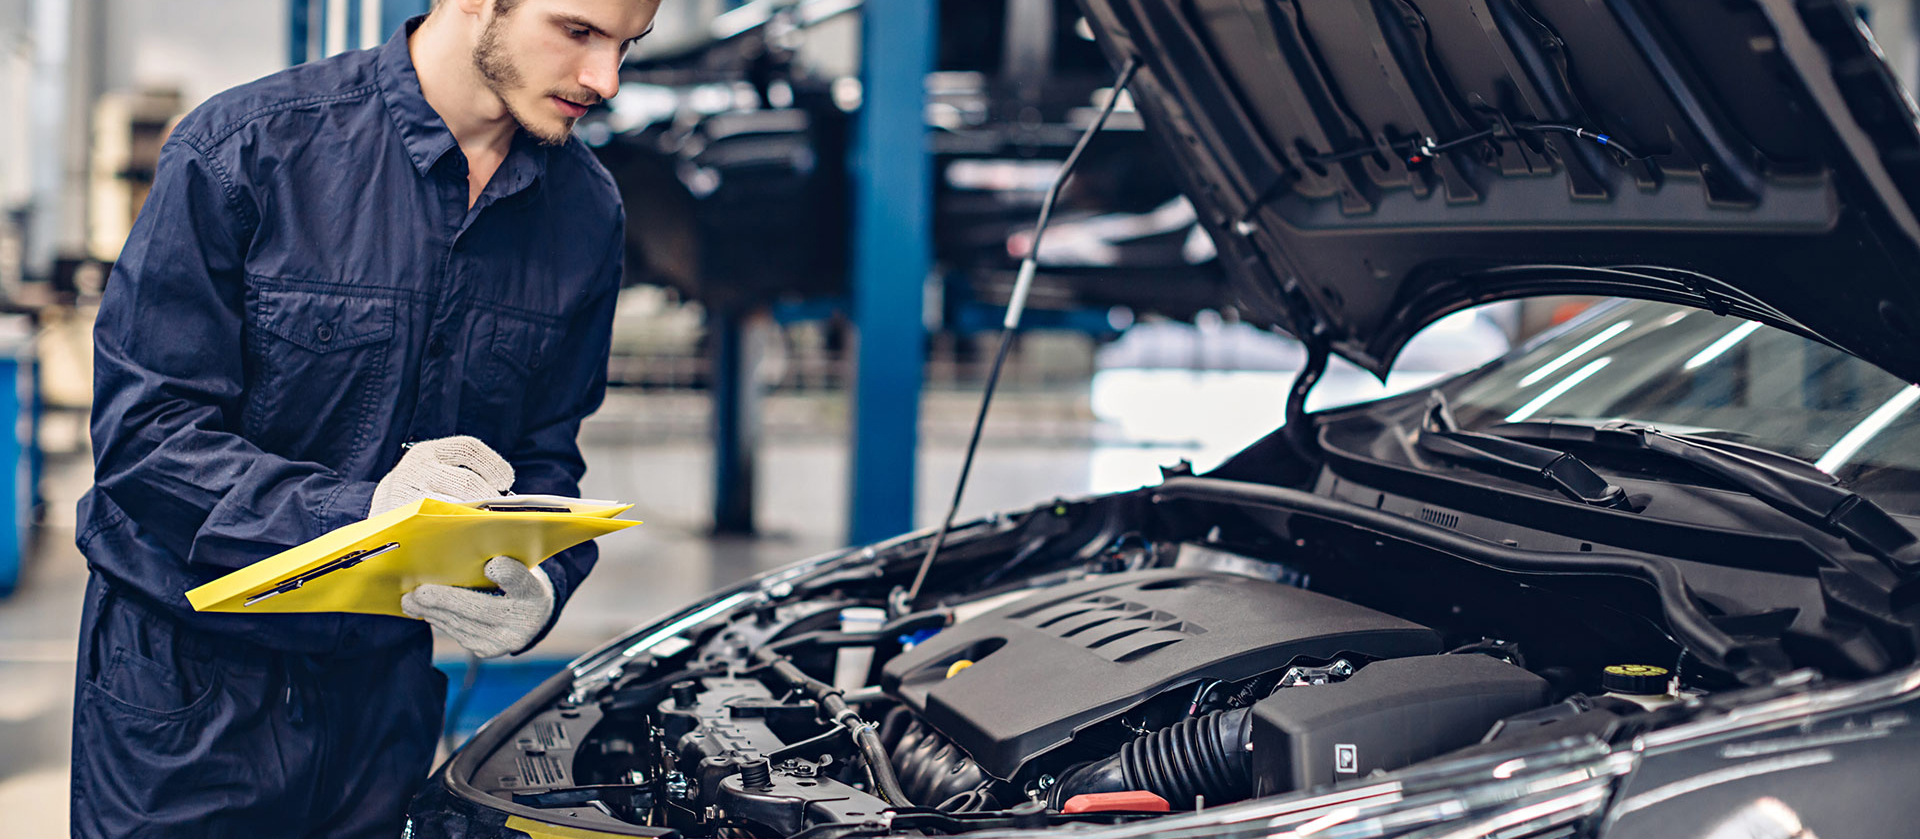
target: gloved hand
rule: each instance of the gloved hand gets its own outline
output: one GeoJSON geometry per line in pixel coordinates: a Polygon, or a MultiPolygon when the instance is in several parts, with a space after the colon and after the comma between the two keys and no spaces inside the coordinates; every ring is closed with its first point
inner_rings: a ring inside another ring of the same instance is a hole
{"type": "Polygon", "coordinates": [[[421,585],[401,598],[403,612],[427,622],[437,631],[447,635],[477,657],[489,658],[521,651],[541,632],[553,612],[556,594],[547,573],[538,567],[529,568],[513,557],[499,556],[488,561],[484,574],[501,589],[498,593],[434,584],[421,585]]]}
{"type": "Polygon", "coordinates": [[[380,480],[372,497],[369,518],[426,497],[447,501],[471,501],[500,495],[510,490],[514,480],[514,472],[510,464],[481,441],[470,436],[456,436],[420,442],[410,447],[389,473],[380,480]]]}

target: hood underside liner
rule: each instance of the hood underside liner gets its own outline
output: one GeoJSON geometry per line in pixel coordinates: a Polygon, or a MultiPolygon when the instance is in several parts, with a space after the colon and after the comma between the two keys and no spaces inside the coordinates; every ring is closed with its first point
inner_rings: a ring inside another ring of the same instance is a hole
{"type": "Polygon", "coordinates": [[[1706,3],[1641,0],[1360,0],[1347,4],[1296,0],[1081,0],[1097,36],[1116,65],[1132,58],[1143,65],[1130,88],[1154,135],[1173,158],[1250,319],[1327,340],[1335,351],[1381,376],[1416,330],[1452,311],[1493,300],[1544,294],[1598,294],[1667,300],[1764,322],[1844,348],[1912,381],[1920,380],[1920,231],[1907,198],[1920,183],[1920,143],[1911,108],[1847,4],[1837,0],[1706,3]]]}

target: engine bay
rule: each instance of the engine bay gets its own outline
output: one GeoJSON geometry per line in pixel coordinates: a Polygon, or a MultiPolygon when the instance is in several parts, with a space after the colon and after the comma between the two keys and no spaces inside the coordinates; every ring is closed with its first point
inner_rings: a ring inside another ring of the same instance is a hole
{"type": "MultiPolygon", "coordinates": [[[[948,834],[1082,822],[1117,823],[1370,778],[1429,761],[1570,736],[1620,739],[1719,690],[1741,688],[1742,676],[1662,627],[1661,597],[1605,577],[1567,585],[1547,575],[1515,573],[1315,519],[1161,502],[1143,492],[1041,507],[1020,516],[983,520],[960,532],[917,609],[901,608],[899,582],[925,550],[925,537],[905,537],[748,585],[570,673],[561,693],[539,705],[483,754],[469,755],[464,784],[519,811],[619,827],[620,834],[736,837],[948,834]]],[[[1749,633],[1727,642],[1757,663],[1779,657],[1779,639],[1749,633]]],[[[1700,601],[1715,599],[1714,576],[1701,573],[1700,601]]]]}

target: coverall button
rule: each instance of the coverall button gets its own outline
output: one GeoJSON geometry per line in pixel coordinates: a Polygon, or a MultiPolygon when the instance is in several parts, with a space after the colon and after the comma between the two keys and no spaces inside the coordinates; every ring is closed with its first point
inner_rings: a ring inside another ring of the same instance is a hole
{"type": "Polygon", "coordinates": [[[330,324],[320,324],[316,329],[316,334],[320,341],[325,342],[330,341],[334,334],[334,327],[330,324]]]}
{"type": "Polygon", "coordinates": [[[444,336],[436,334],[431,338],[427,349],[429,354],[433,356],[442,356],[448,353],[448,343],[444,336]]]}

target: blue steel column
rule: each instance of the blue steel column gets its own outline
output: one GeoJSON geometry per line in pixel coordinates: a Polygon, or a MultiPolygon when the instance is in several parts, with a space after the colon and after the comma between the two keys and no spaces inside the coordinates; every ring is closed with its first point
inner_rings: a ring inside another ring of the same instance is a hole
{"type": "Polygon", "coordinates": [[[309,0],[289,0],[288,62],[290,66],[303,63],[309,59],[308,51],[310,11],[309,0]]]}
{"type": "Polygon", "coordinates": [[[755,532],[754,511],[755,458],[760,417],[753,353],[760,349],[749,341],[750,314],[734,309],[708,310],[712,362],[709,384],[712,407],[712,438],[714,449],[714,534],[749,535],[755,532]]]}
{"type": "MultiPolygon", "coordinates": [[[[296,65],[322,57],[321,48],[314,43],[319,30],[324,31],[326,12],[326,0],[288,0],[288,56],[290,65],[296,65]]],[[[433,0],[385,0],[378,7],[380,37],[382,41],[396,31],[410,17],[428,12],[433,0]]],[[[360,18],[368,12],[365,0],[349,0],[349,44],[359,45],[360,18]]]]}
{"type": "Polygon", "coordinates": [[[856,374],[853,392],[848,540],[856,544],[878,540],[912,528],[919,405],[924,363],[923,286],[931,266],[932,171],[925,143],[924,78],[934,67],[937,0],[884,0],[863,4],[862,102],[855,153],[853,305],[857,335],[856,374]]]}
{"type": "Polygon", "coordinates": [[[22,571],[28,528],[31,522],[30,500],[34,491],[30,483],[28,436],[40,417],[30,414],[32,394],[26,389],[33,383],[30,366],[34,363],[23,347],[7,347],[0,354],[0,417],[16,418],[11,427],[0,428],[0,596],[5,596],[16,588],[22,571]]]}

